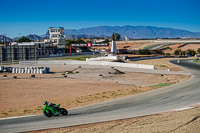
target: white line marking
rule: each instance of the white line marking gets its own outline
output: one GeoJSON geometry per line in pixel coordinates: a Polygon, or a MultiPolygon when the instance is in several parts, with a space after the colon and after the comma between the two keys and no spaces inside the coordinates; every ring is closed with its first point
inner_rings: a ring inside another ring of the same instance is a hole
{"type": "Polygon", "coordinates": [[[183,107],[185,108],[181,108],[173,110],[174,111],[180,111],[190,109],[194,107],[183,107]]]}

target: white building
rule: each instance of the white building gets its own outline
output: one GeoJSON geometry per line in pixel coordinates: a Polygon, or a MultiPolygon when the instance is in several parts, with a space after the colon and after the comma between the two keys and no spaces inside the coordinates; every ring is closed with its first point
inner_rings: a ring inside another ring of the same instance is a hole
{"type": "Polygon", "coordinates": [[[53,44],[58,46],[59,47],[64,47],[66,43],[65,41],[64,28],[62,27],[50,27],[48,30],[47,34],[50,41],[51,42],[53,42],[53,44]]]}
{"type": "Polygon", "coordinates": [[[125,36],[125,41],[129,41],[129,40],[128,36],[125,36]]]}

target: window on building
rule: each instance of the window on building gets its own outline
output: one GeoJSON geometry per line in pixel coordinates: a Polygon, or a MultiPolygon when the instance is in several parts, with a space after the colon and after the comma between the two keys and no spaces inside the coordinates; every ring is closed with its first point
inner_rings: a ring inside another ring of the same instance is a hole
{"type": "Polygon", "coordinates": [[[59,36],[63,38],[64,36],[65,35],[61,35],[59,36]]]}
{"type": "Polygon", "coordinates": [[[58,37],[58,35],[57,34],[53,34],[53,37],[58,37]]]}

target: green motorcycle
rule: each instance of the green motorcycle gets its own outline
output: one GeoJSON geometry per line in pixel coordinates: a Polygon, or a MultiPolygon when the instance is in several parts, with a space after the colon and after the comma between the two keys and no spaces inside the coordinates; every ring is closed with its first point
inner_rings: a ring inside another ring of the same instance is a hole
{"type": "Polygon", "coordinates": [[[43,112],[46,117],[57,116],[61,115],[66,116],[68,115],[68,111],[64,108],[60,108],[60,104],[57,105],[46,101],[44,103],[43,112]]]}

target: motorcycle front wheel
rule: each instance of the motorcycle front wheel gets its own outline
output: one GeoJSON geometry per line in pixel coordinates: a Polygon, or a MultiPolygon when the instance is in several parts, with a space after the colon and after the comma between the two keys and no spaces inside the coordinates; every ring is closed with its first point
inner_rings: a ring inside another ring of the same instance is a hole
{"type": "Polygon", "coordinates": [[[63,116],[67,116],[68,115],[68,111],[64,108],[61,108],[60,111],[63,116]]]}

